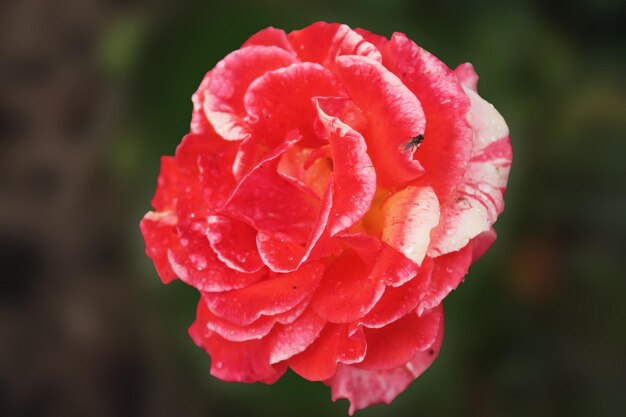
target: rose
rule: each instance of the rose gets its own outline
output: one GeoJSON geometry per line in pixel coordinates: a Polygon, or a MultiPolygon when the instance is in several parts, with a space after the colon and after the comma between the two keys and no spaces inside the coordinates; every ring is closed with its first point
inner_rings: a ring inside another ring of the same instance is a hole
{"type": "Polygon", "coordinates": [[[211,374],[226,381],[274,383],[288,367],[306,379],[330,384],[334,398],[349,398],[352,412],[378,402],[390,402],[430,365],[438,353],[442,340],[443,318],[442,300],[464,277],[469,267],[496,240],[492,225],[503,208],[503,196],[511,160],[507,125],[495,109],[476,94],[477,76],[469,63],[452,70],[398,32],[390,39],[348,26],[319,22],[288,35],[273,27],[260,31],[208,73],[193,96],[191,131],[183,139],[174,157],[163,157],[153,208],[140,223],[147,251],[164,283],[177,278],[198,289],[201,295],[190,336],[212,357],[211,374]]]}

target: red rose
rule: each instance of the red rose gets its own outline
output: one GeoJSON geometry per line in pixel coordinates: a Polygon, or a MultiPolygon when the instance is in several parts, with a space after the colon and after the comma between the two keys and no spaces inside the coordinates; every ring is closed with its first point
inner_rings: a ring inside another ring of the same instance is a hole
{"type": "Polygon", "coordinates": [[[163,157],[156,194],[141,224],[147,251],[164,283],[177,278],[198,289],[201,295],[190,336],[212,357],[211,374],[226,381],[274,383],[289,367],[304,378],[329,384],[334,398],[349,398],[352,412],[378,402],[390,402],[432,363],[441,346],[443,325],[442,299],[461,282],[469,267],[496,240],[492,225],[500,213],[511,160],[507,125],[495,109],[476,94],[477,76],[469,63],[452,70],[399,32],[390,39],[348,26],[320,22],[289,34],[270,27],[252,36],[240,49],[228,55],[206,75],[195,94],[190,133],[184,137],[174,157],[163,157]]]}

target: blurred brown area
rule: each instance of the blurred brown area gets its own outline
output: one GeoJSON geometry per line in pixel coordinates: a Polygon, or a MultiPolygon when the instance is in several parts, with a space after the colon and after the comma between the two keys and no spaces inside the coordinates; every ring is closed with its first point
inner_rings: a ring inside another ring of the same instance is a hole
{"type": "Polygon", "coordinates": [[[469,59],[479,71],[481,94],[496,105],[510,125],[515,157],[505,212],[496,226],[500,238],[491,250],[471,271],[467,281],[446,300],[446,339],[439,360],[391,406],[375,406],[360,415],[495,416],[626,416],[626,214],[626,90],[623,21],[626,16],[623,2],[610,0],[561,2],[519,1],[413,2],[409,0],[331,2],[318,0],[297,4],[282,0],[217,3],[210,2],[70,0],[16,0],[0,2],[0,379],[0,416],[111,416],[346,415],[346,403],[331,404],[328,388],[288,375],[274,386],[227,384],[208,376],[209,358],[192,344],[185,331],[194,316],[197,293],[179,283],[163,286],[145,255],[138,225],[155,187],[159,154],[171,154],[190,123],[190,96],[205,72],[257,30],[270,25],[292,30],[318,20],[339,21],[387,35],[400,30],[453,67],[469,59]]]}

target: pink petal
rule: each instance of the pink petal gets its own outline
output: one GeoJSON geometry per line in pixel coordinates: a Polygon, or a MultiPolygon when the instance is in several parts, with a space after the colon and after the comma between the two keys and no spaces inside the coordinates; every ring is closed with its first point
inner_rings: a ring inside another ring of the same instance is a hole
{"type": "Polygon", "coordinates": [[[380,300],[376,304],[374,308],[364,317],[357,322],[369,328],[381,328],[397,320],[406,315],[411,311],[415,310],[429,286],[432,272],[434,266],[434,262],[428,258],[419,269],[417,275],[399,287],[388,286],[380,300]]]}
{"type": "Polygon", "coordinates": [[[446,200],[452,190],[462,179],[472,147],[472,133],[466,118],[470,103],[459,82],[450,69],[434,56],[416,45],[403,34],[395,33],[390,41],[382,49],[384,65],[397,75],[408,88],[418,97],[427,121],[423,142],[415,154],[425,172],[420,181],[433,187],[440,198],[446,200]]]}
{"type": "Polygon", "coordinates": [[[434,268],[432,272],[428,290],[421,301],[418,307],[418,312],[434,308],[440,304],[443,300],[452,290],[456,289],[467,273],[471,264],[473,255],[473,246],[470,244],[458,251],[440,256],[434,259],[434,268]]]}
{"type": "Polygon", "coordinates": [[[388,41],[387,37],[377,34],[371,32],[361,28],[357,28],[353,30],[360,35],[368,42],[374,45],[379,49],[385,45],[388,41]]]}
{"type": "Polygon", "coordinates": [[[266,72],[292,64],[295,60],[291,53],[281,48],[273,46],[250,46],[233,52],[220,61],[212,71],[207,75],[208,79],[202,90],[198,90],[193,98],[194,102],[201,104],[207,119],[218,134],[227,140],[242,140],[249,136],[249,128],[243,119],[245,115],[243,103],[244,94],[251,83],[266,72]]]}
{"type": "Polygon", "coordinates": [[[350,97],[362,110],[369,121],[368,127],[363,133],[380,183],[384,186],[403,184],[416,178],[424,172],[420,163],[413,159],[414,149],[405,149],[406,144],[414,137],[425,132],[425,120],[421,105],[416,97],[397,77],[376,61],[368,58],[356,56],[342,56],[337,58],[337,70],[350,97]]]}
{"type": "Polygon", "coordinates": [[[286,360],[302,352],[307,348],[315,341],[326,324],[326,321],[317,316],[311,309],[307,309],[302,315],[292,323],[284,325],[278,324],[266,339],[267,344],[270,352],[270,363],[273,364],[286,360]]]}
{"type": "Polygon", "coordinates": [[[409,186],[394,194],[384,203],[383,210],[384,219],[382,240],[420,266],[429,246],[431,230],[439,223],[439,203],[436,195],[432,188],[426,187],[409,186]]]}
{"type": "Polygon", "coordinates": [[[227,292],[215,293],[205,293],[203,297],[210,311],[217,316],[239,325],[249,325],[263,315],[276,315],[291,310],[313,292],[317,286],[323,274],[323,266],[318,263],[308,263],[296,271],[288,274],[281,274],[241,289],[227,292]]]}
{"type": "Polygon", "coordinates": [[[331,236],[350,227],[368,211],[376,190],[376,174],[371,161],[367,153],[367,147],[362,136],[357,132],[337,118],[329,116],[324,110],[325,99],[315,99],[319,120],[326,130],[332,151],[334,178],[334,188],[332,208],[327,228],[331,236]]]}
{"type": "Polygon", "coordinates": [[[433,232],[432,239],[433,243],[429,251],[429,256],[435,256],[456,251],[467,245],[470,239],[488,231],[504,208],[504,194],[511,163],[511,150],[508,134],[508,129],[501,115],[488,103],[471,90],[466,90],[473,103],[468,117],[474,132],[474,144],[471,158],[462,182],[442,208],[442,222],[433,232]]]}
{"type": "Polygon", "coordinates": [[[361,332],[351,335],[348,334],[348,325],[342,325],[328,324],[322,331],[318,338],[303,352],[291,358],[287,361],[291,369],[299,375],[307,380],[316,381],[326,380],[334,375],[339,362],[344,363],[350,363],[359,362],[365,356],[366,344],[361,332]]]}
{"type": "Polygon", "coordinates": [[[242,272],[255,272],[260,270],[264,265],[256,249],[256,231],[251,227],[245,223],[227,218],[228,217],[214,215],[207,217],[207,236],[210,246],[216,254],[218,258],[230,268],[242,272]]]}
{"type": "Polygon", "coordinates": [[[381,280],[369,275],[370,269],[355,252],[346,251],[327,268],[320,284],[313,297],[310,307],[322,318],[333,323],[350,323],[362,317],[370,311],[383,294],[385,286],[381,280]]]}
{"type": "Polygon", "coordinates": [[[276,46],[293,53],[293,51],[286,34],[283,30],[272,27],[268,27],[252,35],[242,46],[242,48],[253,46],[276,46]]]}
{"type": "Polygon", "coordinates": [[[367,343],[367,353],[362,362],[353,365],[361,369],[376,370],[389,370],[405,364],[413,358],[417,352],[429,348],[435,341],[439,331],[444,309],[440,308],[426,312],[422,316],[418,316],[415,312],[411,312],[402,318],[381,328],[375,329],[365,328],[365,336],[367,343]]]}
{"type": "Polygon", "coordinates": [[[477,93],[477,84],[479,78],[473,67],[471,63],[465,63],[458,66],[454,71],[455,76],[457,77],[459,81],[464,87],[472,90],[477,93]]]}
{"type": "Polygon", "coordinates": [[[360,369],[350,366],[339,364],[335,375],[324,383],[331,386],[332,398],[335,402],[338,398],[347,398],[350,402],[349,414],[351,415],[357,410],[379,403],[391,403],[398,395],[404,391],[409,384],[423,373],[432,363],[437,356],[439,352],[443,338],[443,318],[442,316],[438,335],[434,343],[424,351],[420,351],[407,363],[394,369],[374,371],[360,369]]]}
{"type": "Polygon", "coordinates": [[[376,47],[367,41],[359,34],[346,25],[334,23],[317,22],[303,29],[294,31],[289,34],[289,39],[294,49],[302,61],[306,61],[319,63],[328,68],[332,68],[336,57],[342,55],[359,55],[368,57],[381,62],[381,57],[380,53],[376,47]]]}

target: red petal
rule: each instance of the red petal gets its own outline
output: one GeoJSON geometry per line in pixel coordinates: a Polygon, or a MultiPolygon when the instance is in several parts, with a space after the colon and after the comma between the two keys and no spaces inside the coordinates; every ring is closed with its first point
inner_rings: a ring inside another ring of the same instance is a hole
{"type": "Polygon", "coordinates": [[[458,66],[454,71],[455,75],[463,86],[476,92],[477,92],[477,84],[479,78],[473,67],[471,63],[465,63],[458,66]]]}
{"type": "Polygon", "coordinates": [[[292,370],[307,380],[316,381],[326,380],[334,375],[338,362],[345,363],[350,363],[359,362],[365,354],[366,346],[362,334],[358,333],[351,336],[348,335],[348,325],[340,325],[328,324],[322,331],[316,341],[303,352],[287,361],[292,370]]]}
{"type": "Polygon", "coordinates": [[[211,248],[206,237],[207,224],[200,222],[178,225],[177,234],[180,238],[181,246],[168,246],[168,260],[173,270],[182,281],[196,288],[200,291],[226,291],[238,288],[246,287],[262,279],[267,273],[266,268],[254,273],[242,273],[226,267],[217,257],[211,248]]]}
{"type": "Polygon", "coordinates": [[[440,322],[439,333],[436,340],[428,349],[418,352],[409,362],[395,369],[378,371],[357,369],[353,366],[338,365],[336,374],[324,383],[331,386],[332,398],[335,402],[338,398],[347,398],[350,402],[349,414],[352,415],[356,410],[365,408],[376,403],[390,403],[401,393],[405,390],[407,386],[427,369],[438,355],[443,337],[443,318],[440,322]]]}
{"type": "Polygon", "coordinates": [[[347,250],[328,267],[310,305],[318,315],[329,322],[338,323],[350,323],[364,316],[382,296],[385,286],[381,280],[370,276],[370,267],[355,253],[347,250]]]}
{"type": "Polygon", "coordinates": [[[425,119],[420,103],[413,93],[393,74],[380,64],[372,59],[356,56],[343,56],[337,58],[337,70],[351,98],[363,111],[369,121],[368,129],[363,133],[374,164],[379,181],[385,186],[395,185],[411,181],[423,173],[420,163],[413,159],[412,150],[405,150],[406,144],[414,137],[425,132],[425,119]]]}
{"type": "Polygon", "coordinates": [[[398,250],[383,242],[375,265],[371,275],[376,277],[389,286],[397,287],[402,285],[413,278],[419,270],[419,265],[398,250]]]}
{"type": "Polygon", "coordinates": [[[174,210],[176,205],[178,191],[182,179],[176,163],[175,159],[169,156],[162,156],[160,170],[158,178],[157,187],[155,194],[151,202],[152,207],[157,211],[174,210]]]}
{"type": "Polygon", "coordinates": [[[293,53],[293,51],[286,34],[283,30],[272,27],[268,27],[251,36],[242,46],[242,48],[252,46],[276,46],[293,53]]]}
{"type": "Polygon", "coordinates": [[[383,210],[384,219],[382,240],[403,254],[417,264],[421,264],[429,245],[431,230],[439,223],[439,205],[437,197],[432,188],[426,187],[409,186],[394,194],[384,203],[383,210]]]}
{"type": "Polygon", "coordinates": [[[501,115],[488,103],[471,90],[466,90],[473,103],[468,118],[474,130],[474,145],[471,157],[463,180],[442,208],[442,222],[433,232],[432,239],[433,243],[428,256],[436,256],[458,250],[468,244],[469,240],[484,232],[488,231],[504,208],[504,194],[511,163],[511,150],[508,134],[508,129],[501,115]]]}
{"type": "Polygon", "coordinates": [[[444,310],[440,307],[434,310],[426,312],[420,317],[416,313],[412,312],[400,319],[379,329],[365,329],[365,336],[367,343],[367,352],[363,361],[353,366],[363,369],[376,370],[386,370],[395,368],[408,362],[419,351],[425,350],[433,344],[438,334],[444,310]]]}
{"type": "Polygon", "coordinates": [[[332,195],[332,179],[331,177],[330,184],[323,198],[316,222],[312,227],[305,246],[300,245],[292,239],[284,238],[285,234],[274,234],[261,231],[257,234],[257,246],[259,254],[265,265],[275,272],[288,272],[293,271],[309,259],[323,237],[326,227],[331,208],[332,195]]]}
{"type": "Polygon", "coordinates": [[[388,39],[384,36],[370,32],[361,28],[357,28],[353,30],[360,35],[368,42],[374,45],[379,49],[388,42],[388,39]]]}
{"type": "Polygon", "coordinates": [[[251,383],[256,382],[262,382],[268,384],[272,384],[282,376],[286,370],[286,364],[269,365],[269,353],[263,340],[254,340],[242,342],[232,342],[225,339],[216,334],[202,330],[202,326],[196,322],[188,329],[196,344],[206,350],[211,357],[211,375],[226,381],[251,383]]]}
{"type": "Polygon", "coordinates": [[[306,61],[319,63],[331,69],[334,64],[336,57],[342,55],[359,55],[368,57],[381,62],[381,57],[380,52],[375,46],[368,42],[358,33],[354,31],[346,25],[342,25],[335,23],[317,22],[303,29],[291,32],[288,36],[291,43],[294,49],[302,61],[306,61]]]}
{"type": "Polygon", "coordinates": [[[327,134],[331,147],[333,160],[334,182],[334,188],[332,208],[328,225],[328,230],[331,236],[350,227],[368,211],[376,190],[376,174],[371,161],[367,153],[367,147],[362,136],[357,132],[337,118],[329,116],[324,110],[325,99],[315,99],[319,119],[327,134]]]}
{"type": "Polygon", "coordinates": [[[266,339],[267,344],[270,352],[270,363],[272,364],[280,362],[302,352],[312,344],[316,339],[325,325],[326,321],[318,317],[311,309],[307,309],[296,321],[287,325],[276,325],[273,331],[266,339]]]}
{"type": "Polygon", "coordinates": [[[211,313],[203,300],[199,300],[197,311],[197,318],[198,322],[209,330],[216,333],[227,340],[236,342],[259,339],[267,335],[272,329],[276,323],[290,324],[300,317],[307,307],[309,300],[306,299],[291,310],[274,316],[262,316],[257,320],[250,324],[245,326],[236,325],[211,313]]]}
{"type": "Polygon", "coordinates": [[[140,223],[140,227],[145,243],[145,249],[146,253],[152,260],[159,276],[163,282],[167,284],[177,278],[176,274],[172,269],[169,262],[167,254],[168,248],[180,247],[180,243],[178,237],[175,232],[175,228],[177,221],[176,215],[170,211],[162,212],[148,212],[144,217],[140,223]]]}
{"type": "Polygon", "coordinates": [[[386,287],[384,294],[371,311],[364,317],[357,322],[369,328],[381,328],[397,320],[406,315],[411,311],[415,310],[422,298],[424,297],[429,285],[434,264],[428,257],[419,270],[418,274],[409,281],[398,287],[386,287]]]}
{"type": "Polygon", "coordinates": [[[220,61],[210,73],[204,90],[196,93],[194,100],[202,104],[207,118],[218,134],[227,140],[240,140],[250,136],[249,128],[243,119],[244,115],[243,97],[248,87],[253,81],[267,72],[292,64],[295,60],[292,54],[279,47],[269,46],[250,46],[233,52],[220,61]]]}
{"type": "Polygon", "coordinates": [[[473,245],[470,244],[461,250],[438,257],[434,259],[435,265],[431,277],[429,288],[418,308],[418,312],[430,309],[438,306],[441,302],[452,290],[456,289],[467,273],[472,262],[473,250],[473,245]]]}
{"type": "Polygon", "coordinates": [[[402,81],[418,98],[421,103],[427,121],[424,141],[415,155],[425,170],[425,175],[419,180],[426,184],[431,185],[442,200],[446,200],[452,189],[462,180],[472,146],[472,133],[466,118],[469,107],[469,101],[458,80],[449,68],[435,57],[415,44],[403,34],[395,33],[390,41],[382,49],[384,65],[397,75],[402,81]]]}
{"type": "Polygon", "coordinates": [[[497,236],[495,231],[492,227],[490,230],[482,233],[475,237],[472,241],[473,249],[473,253],[472,262],[474,262],[484,255],[489,248],[495,241],[497,236]]]}
{"type": "Polygon", "coordinates": [[[210,311],[214,314],[235,324],[244,325],[249,325],[263,315],[276,315],[290,310],[312,293],[317,286],[323,274],[323,266],[318,263],[309,263],[294,272],[287,274],[281,274],[241,289],[222,293],[206,293],[203,297],[210,311]]]}
{"type": "Polygon", "coordinates": [[[251,84],[244,98],[245,106],[254,130],[254,136],[251,138],[257,146],[271,149],[277,146],[277,140],[281,141],[290,130],[297,129],[304,136],[303,146],[319,146],[320,142],[317,138],[313,128],[316,112],[311,99],[318,96],[341,96],[345,95],[335,76],[327,69],[318,64],[310,63],[297,63],[288,67],[266,72],[251,84]]]}
{"type": "Polygon", "coordinates": [[[245,223],[234,220],[221,216],[212,215],[207,218],[207,237],[211,247],[215,252],[218,258],[230,268],[242,272],[255,272],[261,269],[264,265],[256,249],[256,231],[245,223]]]}

